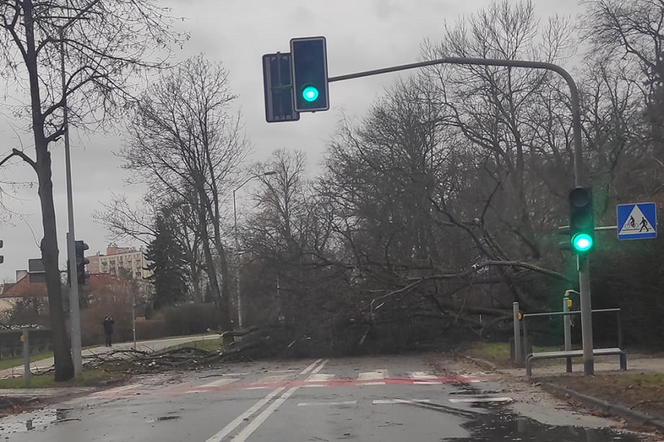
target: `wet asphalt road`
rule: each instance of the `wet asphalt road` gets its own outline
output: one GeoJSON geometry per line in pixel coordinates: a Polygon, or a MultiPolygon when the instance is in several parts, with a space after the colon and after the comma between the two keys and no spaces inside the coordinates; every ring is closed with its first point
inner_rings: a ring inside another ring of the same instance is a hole
{"type": "Polygon", "coordinates": [[[182,441],[192,442],[355,441],[539,441],[580,441],[595,442],[640,440],[633,436],[613,433],[607,430],[582,427],[586,424],[597,427],[597,422],[577,418],[575,427],[554,427],[517,414],[512,409],[513,398],[481,375],[439,376],[418,356],[276,362],[228,365],[221,369],[184,374],[178,379],[157,376],[138,379],[131,384],[71,400],[43,410],[0,419],[0,440],[22,442],[131,441],[159,442],[182,441]]]}

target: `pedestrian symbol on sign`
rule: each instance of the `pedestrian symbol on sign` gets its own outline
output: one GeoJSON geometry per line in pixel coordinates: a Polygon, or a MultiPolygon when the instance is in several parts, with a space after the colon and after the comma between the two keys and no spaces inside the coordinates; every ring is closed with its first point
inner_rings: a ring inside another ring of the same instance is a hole
{"type": "Polygon", "coordinates": [[[656,227],[656,207],[654,203],[641,203],[637,204],[625,204],[617,206],[617,215],[618,239],[639,239],[656,238],[657,234],[656,227]]]}

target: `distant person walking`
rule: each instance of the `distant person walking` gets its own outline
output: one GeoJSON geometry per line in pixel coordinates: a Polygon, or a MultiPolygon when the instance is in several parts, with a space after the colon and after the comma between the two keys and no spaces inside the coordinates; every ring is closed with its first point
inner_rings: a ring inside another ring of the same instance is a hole
{"type": "Polygon", "coordinates": [[[103,325],[105,337],[105,343],[106,347],[111,347],[112,343],[111,339],[113,332],[113,327],[115,323],[115,322],[111,317],[107,316],[104,318],[103,325]]]}

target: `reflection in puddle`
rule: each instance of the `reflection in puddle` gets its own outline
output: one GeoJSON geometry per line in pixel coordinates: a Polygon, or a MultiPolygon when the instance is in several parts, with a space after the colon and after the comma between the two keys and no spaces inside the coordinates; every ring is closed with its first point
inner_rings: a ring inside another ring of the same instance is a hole
{"type": "Polygon", "coordinates": [[[544,424],[528,418],[520,417],[510,413],[491,413],[486,415],[481,415],[467,423],[463,425],[470,433],[472,437],[466,438],[443,439],[443,441],[458,442],[484,442],[507,441],[534,442],[639,442],[638,438],[629,434],[623,434],[607,429],[595,429],[571,426],[553,426],[544,424]]]}
{"type": "Polygon", "coordinates": [[[68,412],[71,410],[65,409],[43,409],[37,411],[24,413],[0,419],[0,434],[5,433],[12,433],[25,432],[39,429],[43,429],[52,424],[57,422],[68,421],[68,412]]]}

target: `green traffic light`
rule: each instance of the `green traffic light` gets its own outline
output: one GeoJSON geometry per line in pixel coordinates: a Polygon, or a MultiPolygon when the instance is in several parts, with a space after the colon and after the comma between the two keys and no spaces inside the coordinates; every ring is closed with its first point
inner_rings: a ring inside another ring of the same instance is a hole
{"type": "Polygon", "coordinates": [[[312,86],[306,86],[302,92],[302,97],[308,102],[312,102],[316,100],[319,96],[319,93],[318,89],[312,86]]]}
{"type": "Polygon", "coordinates": [[[574,249],[581,252],[585,252],[591,249],[593,245],[593,240],[591,236],[587,234],[583,233],[579,233],[573,237],[571,242],[574,249]]]}

